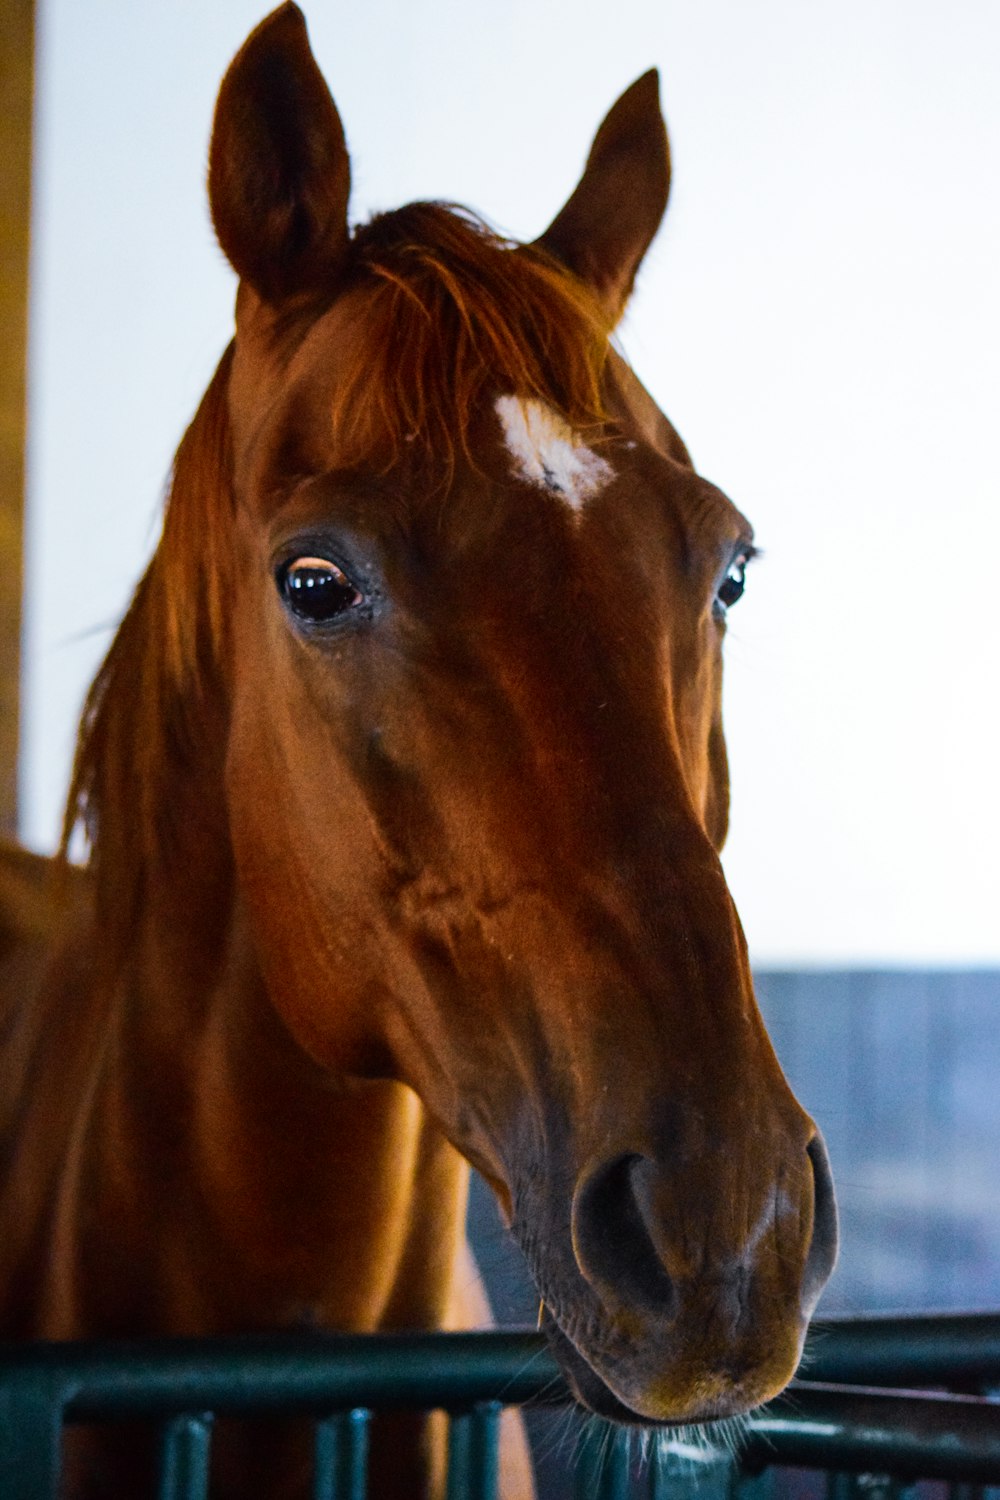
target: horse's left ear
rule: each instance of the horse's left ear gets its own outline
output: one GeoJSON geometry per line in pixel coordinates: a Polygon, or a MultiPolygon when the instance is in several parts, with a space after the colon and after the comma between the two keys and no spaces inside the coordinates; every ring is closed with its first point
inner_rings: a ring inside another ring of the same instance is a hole
{"type": "Polygon", "coordinates": [[[226,72],[217,102],[209,159],[209,200],[218,241],[237,273],[271,304],[330,283],[346,253],[348,243],[347,210],[351,170],[339,114],[310,49],[304,17],[295,3],[286,3],[266,18],[250,35],[226,72]]]}
{"type": "Polygon", "coordinates": [[[670,162],[668,138],[659,103],[658,72],[654,69],[639,78],[612,107],[597,133],[580,182],[561,212],[538,242],[588,283],[597,293],[612,320],[617,321],[630,294],[638,267],[662,220],[669,194],[670,162]]]}

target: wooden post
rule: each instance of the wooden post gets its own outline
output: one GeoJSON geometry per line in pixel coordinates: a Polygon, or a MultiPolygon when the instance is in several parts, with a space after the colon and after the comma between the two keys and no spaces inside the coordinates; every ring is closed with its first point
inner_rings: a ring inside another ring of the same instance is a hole
{"type": "Polygon", "coordinates": [[[14,833],[16,824],[22,579],[28,277],[34,30],[34,0],[0,0],[0,832],[14,833]]]}

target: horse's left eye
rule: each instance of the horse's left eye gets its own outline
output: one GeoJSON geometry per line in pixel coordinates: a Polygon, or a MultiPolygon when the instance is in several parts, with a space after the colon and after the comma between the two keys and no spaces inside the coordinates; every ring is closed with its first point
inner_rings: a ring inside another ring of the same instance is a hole
{"type": "Polygon", "coordinates": [[[313,623],[324,623],[335,619],[363,602],[363,596],[341,569],[330,560],[307,556],[293,559],[280,568],[277,575],[279,589],[287,605],[298,618],[313,623]]]}
{"type": "Polygon", "coordinates": [[[716,599],[723,611],[738,601],[744,593],[746,580],[746,569],[749,559],[746,554],[740,554],[731,564],[717,591],[716,599]]]}

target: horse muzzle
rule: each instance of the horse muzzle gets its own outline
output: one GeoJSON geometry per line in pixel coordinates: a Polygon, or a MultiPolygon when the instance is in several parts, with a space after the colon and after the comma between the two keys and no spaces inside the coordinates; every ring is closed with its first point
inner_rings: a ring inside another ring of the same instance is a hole
{"type": "Polygon", "coordinates": [[[703,1188],[701,1225],[692,1209],[692,1186],[641,1153],[623,1153],[595,1165],[578,1180],[571,1205],[571,1240],[577,1293],[562,1279],[543,1319],[551,1344],[578,1399],[599,1414],[620,1421],[667,1424],[705,1422],[741,1414],[777,1394],[794,1374],[808,1321],[836,1260],[837,1220],[830,1168],[822,1138],[814,1133],[803,1148],[801,1162],[781,1173],[756,1197],[757,1211],[748,1229],[734,1233],[746,1195],[719,1165],[718,1181],[703,1188]]]}

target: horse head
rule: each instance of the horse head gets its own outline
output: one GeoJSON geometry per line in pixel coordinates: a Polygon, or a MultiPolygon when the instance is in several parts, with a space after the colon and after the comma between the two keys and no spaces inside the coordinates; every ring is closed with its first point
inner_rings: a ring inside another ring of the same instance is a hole
{"type": "Polygon", "coordinates": [[[744,936],[718,860],[728,815],[728,774],[720,714],[722,636],[754,550],[748,521],[693,468],[681,440],[608,341],[666,205],[670,163],[654,73],[629,88],[600,127],[579,186],[539,242],[513,246],[461,211],[420,203],[348,230],[349,163],[339,116],[310,52],[300,12],[286,4],[259,27],[233,62],[220,94],[210,158],[210,200],[219,241],[239,276],[236,340],[224,370],[232,535],[215,584],[230,705],[224,770],[237,876],[273,1003],[301,1047],[333,1072],[398,1079],[412,1088],[443,1133],[489,1180],[535,1277],[549,1335],[578,1395],[595,1410],[624,1419],[684,1423],[742,1412],[780,1389],[795,1370],[807,1321],[835,1260],[836,1217],[824,1144],[785,1082],[756,1007],[744,936]]]}

